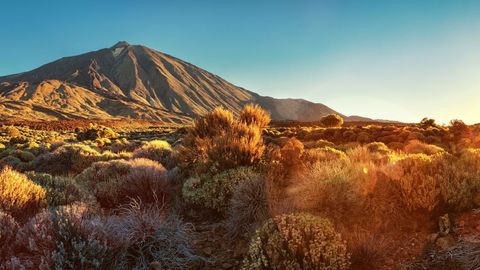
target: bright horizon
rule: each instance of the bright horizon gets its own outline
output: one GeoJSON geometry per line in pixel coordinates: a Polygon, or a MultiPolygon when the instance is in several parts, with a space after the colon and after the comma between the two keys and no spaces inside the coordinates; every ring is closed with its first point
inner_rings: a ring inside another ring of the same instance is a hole
{"type": "Polygon", "coordinates": [[[187,61],[222,77],[234,84],[261,94],[281,98],[301,98],[324,104],[346,115],[357,115],[379,119],[388,119],[416,123],[426,116],[436,119],[441,124],[453,119],[461,119],[470,124],[480,122],[480,112],[475,103],[480,97],[480,1],[341,1],[243,1],[239,3],[228,3],[224,1],[176,1],[172,3],[161,1],[144,1],[137,3],[126,1],[103,1],[99,3],[89,0],[76,3],[64,1],[49,1],[48,5],[39,1],[7,1],[1,5],[5,12],[0,18],[2,40],[0,44],[0,76],[27,71],[62,57],[75,55],[112,46],[118,41],[125,40],[132,44],[141,44],[187,61]]]}

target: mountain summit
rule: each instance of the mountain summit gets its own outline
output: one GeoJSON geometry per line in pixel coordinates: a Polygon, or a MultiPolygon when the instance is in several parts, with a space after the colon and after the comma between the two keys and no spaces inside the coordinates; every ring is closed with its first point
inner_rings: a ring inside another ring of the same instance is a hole
{"type": "Polygon", "coordinates": [[[219,106],[238,113],[246,103],[257,103],[269,111],[275,120],[293,120],[312,121],[335,111],[324,105],[297,99],[278,99],[262,96],[230,83],[220,77],[198,67],[169,55],[140,45],[131,45],[125,41],[120,41],[112,47],[76,56],[62,58],[28,72],[0,77],[0,118],[34,119],[39,120],[96,118],[104,119],[125,117],[138,119],[157,120],[168,122],[186,122],[219,106]]]}

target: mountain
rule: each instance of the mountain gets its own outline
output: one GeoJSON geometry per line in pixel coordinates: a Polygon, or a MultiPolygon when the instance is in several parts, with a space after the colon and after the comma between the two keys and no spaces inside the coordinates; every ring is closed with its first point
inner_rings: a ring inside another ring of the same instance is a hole
{"type": "Polygon", "coordinates": [[[0,119],[10,119],[14,118],[33,120],[78,119],[87,118],[91,119],[128,118],[180,123],[189,121],[195,117],[207,113],[219,105],[237,114],[245,104],[252,102],[260,105],[271,113],[272,119],[283,120],[315,121],[327,114],[337,113],[325,105],[298,99],[278,99],[262,96],[232,84],[216,75],[191,64],[171,56],[140,45],[131,45],[126,42],[119,42],[112,47],[76,56],[62,58],[28,72],[0,77],[0,119]]]}

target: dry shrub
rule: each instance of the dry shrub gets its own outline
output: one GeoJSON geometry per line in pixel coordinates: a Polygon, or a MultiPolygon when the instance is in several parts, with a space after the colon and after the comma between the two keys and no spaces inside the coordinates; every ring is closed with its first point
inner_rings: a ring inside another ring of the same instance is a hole
{"type": "Polygon", "coordinates": [[[317,217],[307,214],[294,214],[290,215],[281,215],[267,221],[261,228],[257,230],[256,235],[252,238],[247,255],[244,260],[242,269],[348,269],[349,265],[349,256],[345,242],[341,238],[340,234],[337,233],[328,219],[317,217]]]}
{"type": "Polygon", "coordinates": [[[349,215],[358,214],[363,206],[368,195],[374,191],[377,181],[377,167],[372,163],[361,163],[353,161],[349,159],[340,159],[326,162],[318,162],[309,167],[305,174],[296,180],[296,184],[287,188],[287,194],[294,197],[295,204],[296,208],[305,211],[318,211],[329,214],[331,216],[342,217],[349,215]]]}
{"type": "Polygon", "coordinates": [[[373,142],[365,145],[365,146],[368,150],[369,151],[373,153],[387,154],[391,153],[391,151],[385,143],[381,142],[373,142]]]}
{"type": "Polygon", "coordinates": [[[104,162],[97,162],[77,176],[76,180],[86,186],[88,190],[92,191],[94,195],[102,207],[113,208],[128,202],[132,198],[137,198],[146,203],[154,201],[157,197],[168,201],[170,197],[170,188],[166,178],[166,171],[164,167],[157,162],[146,159],[135,159],[131,160],[116,160],[104,162]]]}
{"type": "Polygon", "coordinates": [[[386,240],[381,236],[377,234],[367,231],[355,230],[347,235],[344,234],[344,237],[347,241],[349,251],[351,255],[351,269],[365,270],[376,269],[381,269],[383,263],[386,258],[386,252],[388,245],[386,240]]]}
{"type": "Polygon", "coordinates": [[[464,241],[460,241],[448,249],[443,251],[436,250],[431,247],[426,250],[421,258],[404,266],[404,269],[411,270],[440,270],[463,269],[470,269],[468,270],[480,269],[480,244],[464,241]]]}
{"type": "Polygon", "coordinates": [[[410,211],[421,210],[431,211],[437,206],[440,201],[441,189],[439,181],[440,180],[445,169],[444,155],[440,154],[430,156],[423,154],[411,154],[405,156],[396,162],[391,167],[386,170],[387,175],[398,185],[405,205],[410,211]]]}
{"type": "Polygon", "coordinates": [[[134,151],[132,157],[135,158],[145,158],[159,162],[165,165],[172,150],[171,146],[168,142],[161,140],[154,140],[148,142],[144,144],[139,148],[134,151]]]}
{"type": "Polygon", "coordinates": [[[15,171],[8,167],[5,167],[0,173],[0,209],[11,214],[13,216],[17,218],[24,218],[36,213],[45,205],[45,190],[40,186],[29,180],[25,175],[15,171]]]}
{"type": "Polygon", "coordinates": [[[261,177],[255,177],[247,179],[241,183],[234,189],[228,212],[227,227],[230,236],[234,238],[245,234],[250,235],[255,231],[255,229],[269,217],[268,208],[267,196],[265,184],[265,180],[261,177]]]}
{"type": "Polygon", "coordinates": [[[259,105],[255,104],[247,104],[243,109],[241,113],[239,118],[240,122],[242,122],[248,125],[255,125],[261,128],[263,128],[267,127],[270,122],[270,115],[262,108],[259,105]]]}
{"type": "Polygon", "coordinates": [[[404,146],[404,150],[406,153],[415,154],[421,154],[432,155],[444,152],[442,148],[435,145],[429,144],[424,143],[418,140],[411,140],[404,146]]]}
{"type": "Polygon", "coordinates": [[[227,208],[233,192],[239,184],[250,179],[258,177],[258,174],[251,167],[239,167],[239,168],[227,170],[214,175],[206,174],[202,175],[199,177],[192,177],[186,180],[182,189],[182,195],[186,202],[215,210],[221,213],[225,212],[227,208]]]}
{"type": "Polygon", "coordinates": [[[195,255],[191,245],[191,238],[190,233],[192,228],[188,224],[184,223],[176,216],[167,216],[163,205],[160,201],[152,205],[146,205],[133,199],[127,206],[123,207],[118,215],[108,216],[104,218],[89,219],[83,221],[83,226],[94,235],[106,242],[110,248],[110,254],[106,256],[104,268],[124,270],[131,269],[149,269],[149,265],[154,261],[160,263],[163,269],[189,269],[192,263],[198,261],[203,261],[203,258],[195,255]]]}
{"type": "Polygon", "coordinates": [[[265,124],[265,117],[264,112],[259,108],[246,107],[241,120],[234,119],[232,113],[221,108],[217,108],[211,112],[200,118],[196,119],[194,123],[183,140],[182,145],[177,148],[174,156],[180,167],[190,169],[194,166],[201,171],[214,166],[220,169],[227,169],[242,166],[248,166],[257,163],[261,159],[265,148],[262,137],[262,129],[261,125],[265,124]],[[253,115],[254,112],[259,115],[253,115]]]}
{"type": "Polygon", "coordinates": [[[446,168],[442,178],[440,178],[441,193],[444,201],[453,211],[460,211],[473,207],[474,196],[480,192],[480,149],[465,149],[457,156],[446,156],[446,168]]]}
{"type": "Polygon", "coordinates": [[[343,159],[347,157],[345,153],[345,152],[342,151],[331,147],[322,147],[324,148],[308,149],[307,149],[302,157],[304,164],[312,164],[316,162],[326,161],[330,161],[334,160],[343,159]]]}
{"type": "Polygon", "coordinates": [[[286,185],[290,182],[293,177],[302,172],[305,167],[304,152],[305,154],[304,146],[301,141],[295,138],[288,138],[283,144],[281,148],[277,147],[273,147],[268,151],[267,156],[267,169],[267,177],[275,182],[280,185],[286,185]]]}

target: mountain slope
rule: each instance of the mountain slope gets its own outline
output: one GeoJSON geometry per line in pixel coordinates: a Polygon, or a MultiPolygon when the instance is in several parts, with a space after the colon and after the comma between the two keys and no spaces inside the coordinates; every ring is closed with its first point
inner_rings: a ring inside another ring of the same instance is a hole
{"type": "Polygon", "coordinates": [[[0,77],[0,102],[6,109],[0,112],[0,117],[6,118],[15,116],[20,118],[31,117],[42,119],[99,118],[114,118],[125,117],[172,122],[186,122],[213,109],[218,106],[222,106],[238,114],[244,104],[251,102],[257,103],[271,112],[273,119],[310,121],[317,120],[322,116],[335,111],[324,105],[296,99],[279,99],[264,97],[230,83],[220,77],[179,59],[143,46],[129,44],[125,42],[120,42],[112,47],[76,56],[63,58],[28,72],[8,76],[0,77]]]}

